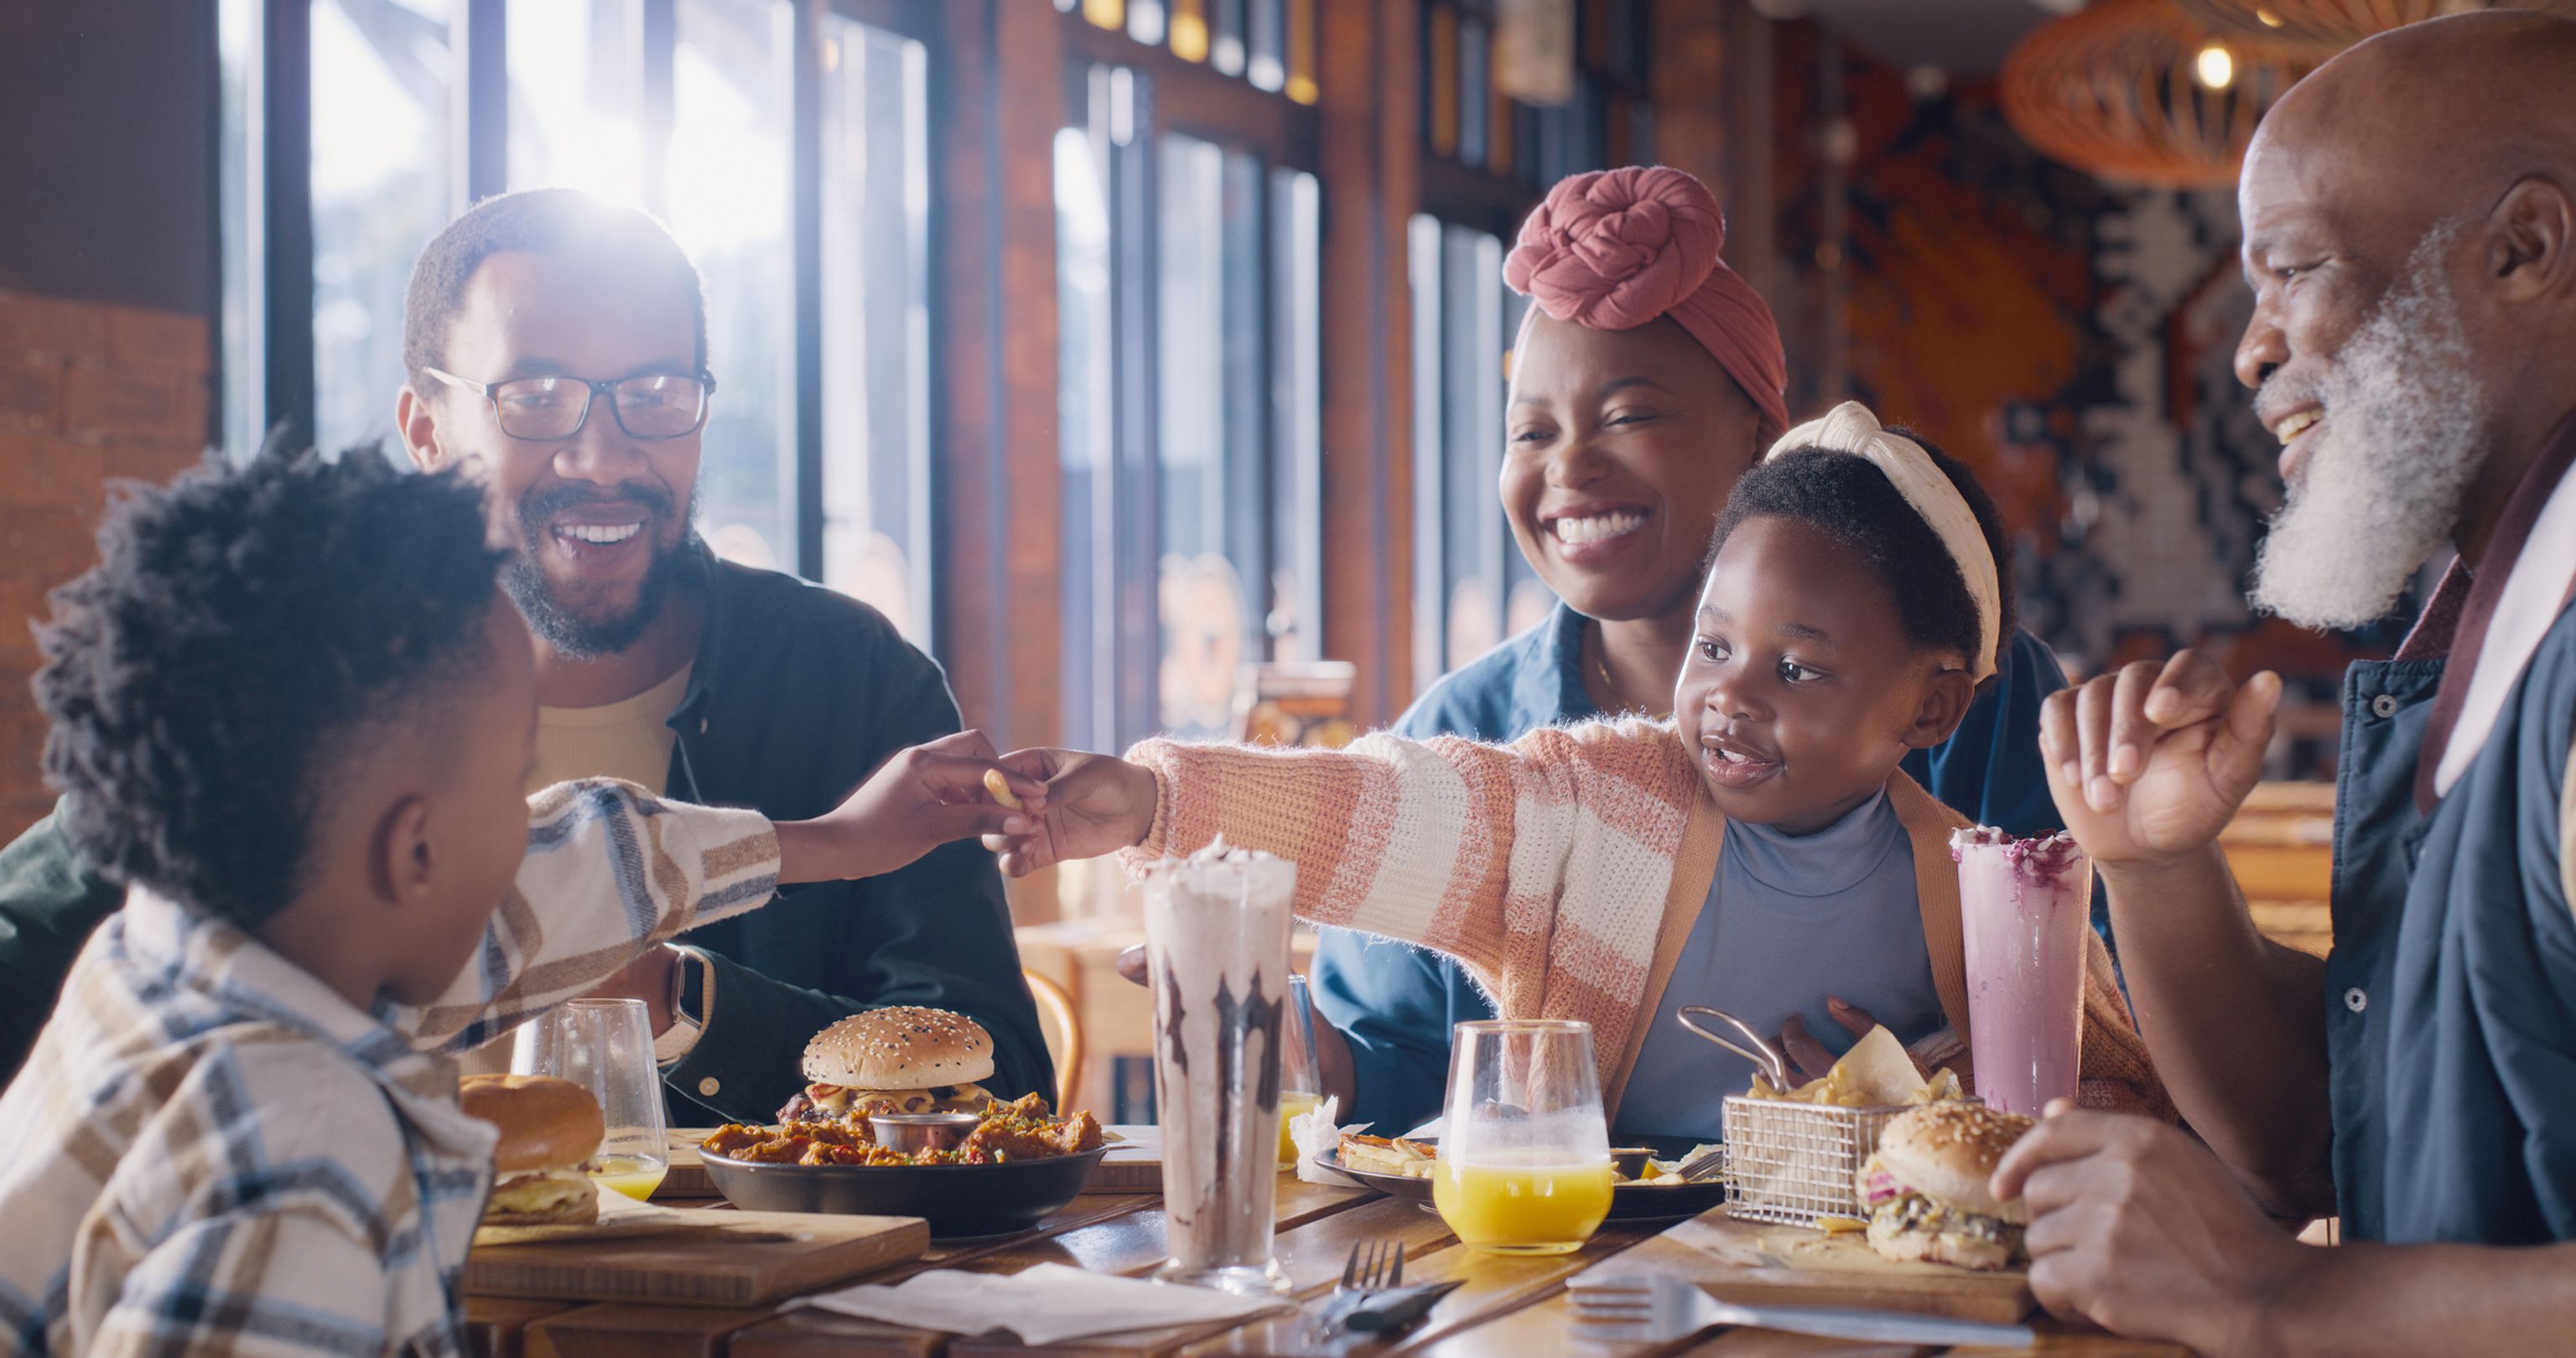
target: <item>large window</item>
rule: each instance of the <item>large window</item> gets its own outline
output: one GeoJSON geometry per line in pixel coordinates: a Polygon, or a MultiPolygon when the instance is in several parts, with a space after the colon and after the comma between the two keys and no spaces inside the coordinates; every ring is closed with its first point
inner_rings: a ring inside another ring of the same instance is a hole
{"type": "Polygon", "coordinates": [[[1528,302],[1502,284],[1502,260],[1522,218],[1554,180],[1579,171],[1652,160],[1651,112],[1647,89],[1646,4],[1641,0],[1571,0],[1567,7],[1513,6],[1493,0],[1418,0],[1422,27],[1422,212],[1409,223],[1407,264],[1413,319],[1415,534],[1413,669],[1417,690],[1545,618],[1556,600],[1514,543],[1497,495],[1510,356],[1528,302]],[[1535,31],[1508,34],[1512,22],[1532,24],[1535,31]]]}
{"type": "Polygon", "coordinates": [[[1509,202],[1508,184],[1539,190],[1565,175],[1607,165],[1651,162],[1652,110],[1647,84],[1648,46],[1646,0],[1568,0],[1562,8],[1529,4],[1513,15],[1501,0],[1419,0],[1422,27],[1421,114],[1427,160],[1424,169],[1426,203],[1459,192],[1491,202],[1509,202]],[[1521,46],[1541,55],[1521,57],[1541,70],[1506,70],[1503,27],[1513,21],[1529,24],[1541,37],[1521,46]],[[1517,86],[1558,85],[1551,95],[1523,98],[1517,86]],[[1544,32],[1551,12],[1565,25],[1560,35],[1544,32]]]}
{"type": "Polygon", "coordinates": [[[506,12],[508,106],[505,110],[510,187],[577,187],[617,201],[643,200],[646,153],[644,14],[641,5],[587,0],[510,0],[506,12]]]}
{"type": "Polygon", "coordinates": [[[1407,252],[1414,323],[1415,589],[1414,672],[1422,686],[1489,651],[1505,637],[1542,621],[1554,599],[1515,545],[1499,500],[1507,352],[1527,303],[1502,283],[1503,244],[1495,236],[1421,215],[1411,221],[1407,252]]]}
{"type": "Polygon", "coordinates": [[[280,421],[328,446],[391,436],[407,275],[419,248],[474,197],[506,189],[568,185],[650,210],[663,219],[703,274],[717,393],[705,433],[697,521],[709,544],[728,557],[816,577],[880,607],[916,642],[929,642],[928,230],[927,59],[922,43],[802,0],[218,0],[223,94],[224,432],[237,456],[280,421]]]}
{"type": "Polygon", "coordinates": [[[822,164],[822,200],[823,546],[824,583],[875,605],[916,641],[927,639],[933,604],[930,588],[931,517],[929,176],[926,53],[922,44],[832,16],[825,21],[822,164]]]}
{"type": "Polygon", "coordinates": [[[718,553],[754,565],[794,570],[798,556],[796,505],[795,258],[790,223],[792,5],[781,0],[678,0],[670,129],[663,193],[669,225],[704,277],[711,363],[721,362],[719,398],[709,412],[698,491],[701,530],[718,553]]]}
{"type": "MultiPolygon", "coordinates": [[[[1066,738],[1110,749],[1157,730],[1202,736],[1230,733],[1243,667],[1254,662],[1314,658],[1320,633],[1319,195],[1313,175],[1214,133],[1165,125],[1157,116],[1155,80],[1129,65],[1087,62],[1075,70],[1073,123],[1057,139],[1061,426],[1064,479],[1066,738]]],[[[1208,17],[1199,6],[1152,10],[1156,34],[1208,17]]],[[[1141,37],[1148,9],[1127,6],[1128,32],[1141,37]]]]}
{"type": "Polygon", "coordinates": [[[1310,105],[1318,102],[1316,0],[1054,0],[1058,11],[1075,12],[1097,28],[1123,33],[1149,47],[1164,47],[1184,61],[1207,64],[1216,74],[1242,78],[1258,90],[1283,94],[1296,103],[1310,105]]]}
{"type": "Polygon", "coordinates": [[[314,106],[335,113],[313,121],[311,137],[315,434],[324,447],[392,437],[395,392],[406,376],[401,360],[403,296],[413,256],[450,216],[452,69],[449,0],[313,0],[311,34],[314,106]]]}

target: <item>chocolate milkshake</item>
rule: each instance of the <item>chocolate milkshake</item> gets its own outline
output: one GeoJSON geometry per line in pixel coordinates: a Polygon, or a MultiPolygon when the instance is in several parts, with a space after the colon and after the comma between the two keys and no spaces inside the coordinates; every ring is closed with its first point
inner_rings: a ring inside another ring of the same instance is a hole
{"type": "Polygon", "coordinates": [[[1149,974],[1155,1009],[1155,1085],[1162,1144],[1168,1258],[1153,1278],[1250,1294],[1284,1293],[1290,1282],[1272,1259],[1284,1007],[1289,991],[1289,939],[1296,866],[1267,854],[1229,848],[1219,841],[1187,860],[1168,860],[1149,869],[1144,888],[1149,974]]]}

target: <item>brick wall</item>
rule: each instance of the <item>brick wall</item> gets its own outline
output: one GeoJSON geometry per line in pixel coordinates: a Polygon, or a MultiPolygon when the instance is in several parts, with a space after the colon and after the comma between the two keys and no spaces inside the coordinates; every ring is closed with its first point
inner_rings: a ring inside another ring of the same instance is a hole
{"type": "Polygon", "coordinates": [[[13,838],[52,806],[39,771],[44,727],[27,686],[38,660],[28,623],[47,614],[44,594],[95,561],[94,529],[109,483],[123,479],[164,481],[198,460],[209,424],[211,345],[205,316],[0,290],[0,843],[13,838]]]}

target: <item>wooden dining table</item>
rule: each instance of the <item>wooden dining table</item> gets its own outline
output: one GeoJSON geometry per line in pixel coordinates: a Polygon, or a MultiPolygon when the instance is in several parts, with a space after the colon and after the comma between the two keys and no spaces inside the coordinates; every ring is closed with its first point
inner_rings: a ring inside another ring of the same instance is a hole
{"type": "MultiPolygon", "coordinates": [[[[1294,1285],[1298,1309],[1239,1322],[1139,1331],[1031,1347],[1002,1332],[960,1337],[783,1305],[737,1309],[468,1296],[468,1333],[478,1358],[839,1358],[846,1355],[901,1355],[905,1358],[1021,1358],[1040,1353],[1100,1358],[1199,1358],[1203,1355],[1420,1355],[1424,1358],[1502,1358],[1506,1355],[1727,1355],[1736,1358],[1921,1358],[1958,1350],[1831,1340],[1764,1330],[1726,1329],[1657,1344],[1601,1344],[1578,1334],[1565,1286],[1571,1278],[1616,1259],[1622,1272],[1661,1268],[1689,1274],[1693,1247],[1671,1237],[1672,1223],[1604,1226],[1579,1253],[1549,1257],[1491,1255],[1464,1248],[1439,1217],[1417,1204],[1367,1190],[1310,1184],[1283,1174],[1278,1186],[1276,1258],[1294,1285]],[[1314,1318],[1358,1241],[1401,1241],[1405,1282],[1462,1281],[1422,1322],[1384,1343],[1320,1339],[1314,1318]]],[[[1004,1275],[1050,1261],[1108,1275],[1139,1276],[1160,1263],[1166,1251],[1161,1199],[1153,1194],[1084,1195],[1031,1232],[997,1239],[933,1245],[925,1256],[854,1281],[892,1283],[935,1268],[1004,1275]]],[[[2101,1358],[2189,1358],[2180,1346],[2127,1340],[2039,1317],[2039,1353],[2101,1358]]]]}

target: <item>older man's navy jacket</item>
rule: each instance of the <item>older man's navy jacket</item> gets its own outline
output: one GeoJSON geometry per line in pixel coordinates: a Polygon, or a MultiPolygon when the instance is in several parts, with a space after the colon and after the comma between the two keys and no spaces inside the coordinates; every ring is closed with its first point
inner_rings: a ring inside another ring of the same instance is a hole
{"type": "Polygon", "coordinates": [[[2417,811],[2413,780],[2445,660],[2407,659],[2354,664],[2346,677],[2332,885],[2334,947],[2327,965],[2327,1029],[2334,1128],[2332,1162],[2343,1229],[2354,1240],[2520,1244],[2576,1239],[2576,915],[2572,917],[2567,856],[2576,818],[2567,798],[2568,761],[2576,735],[2576,607],[2563,611],[2526,667],[2474,762],[2428,815],[2417,811]]]}

